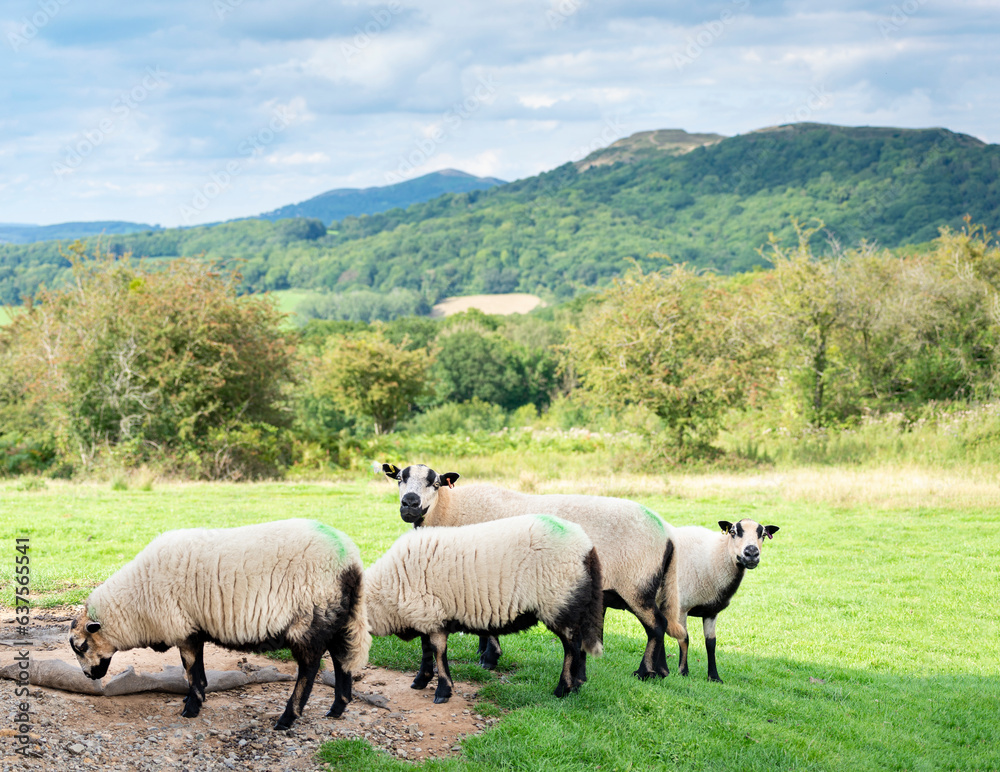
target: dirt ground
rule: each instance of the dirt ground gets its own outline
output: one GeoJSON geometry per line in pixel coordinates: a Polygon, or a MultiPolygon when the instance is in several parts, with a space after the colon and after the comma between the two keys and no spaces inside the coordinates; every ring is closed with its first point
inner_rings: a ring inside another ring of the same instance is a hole
{"type": "MultiPolygon", "coordinates": [[[[29,695],[33,759],[14,754],[16,708],[25,697],[15,697],[15,681],[0,680],[0,770],[163,770],[314,770],[321,767],[313,756],[321,743],[336,738],[360,738],[400,758],[414,760],[455,754],[461,738],[484,730],[497,720],[475,714],[476,686],[456,681],[451,701],[437,706],[433,702],[434,681],[423,691],[408,688],[414,674],[367,667],[354,684],[354,698],[341,720],[325,717],[333,700],[333,689],[317,680],[304,714],[287,733],[272,730],[291,692],[293,682],[258,684],[208,694],[197,719],[181,719],[183,695],[154,692],[109,697],[77,694],[31,685],[29,695]]],[[[32,613],[31,654],[38,659],[59,659],[79,667],[68,643],[68,624],[75,611],[65,608],[32,613]]],[[[244,670],[272,666],[293,675],[297,665],[230,651],[207,645],[205,651],[206,670],[244,670]]],[[[140,672],[159,672],[163,667],[181,664],[176,648],[162,655],[146,648],[115,654],[106,681],[131,666],[140,672]]],[[[0,617],[0,668],[12,664],[17,653],[13,615],[8,609],[0,617]]]]}

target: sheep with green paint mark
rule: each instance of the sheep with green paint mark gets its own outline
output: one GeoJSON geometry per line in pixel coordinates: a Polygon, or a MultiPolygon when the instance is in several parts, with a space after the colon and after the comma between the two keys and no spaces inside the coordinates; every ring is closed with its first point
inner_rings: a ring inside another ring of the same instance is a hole
{"type": "MultiPolygon", "coordinates": [[[[415,526],[461,526],[533,513],[551,514],[580,525],[592,540],[601,558],[605,606],[628,610],[640,621],[647,635],[647,643],[635,675],[642,679],[667,676],[668,672],[664,642],[665,632],[680,640],[687,633],[679,621],[679,605],[673,528],[654,512],[632,501],[616,498],[585,495],[527,494],[483,484],[453,487],[460,475],[453,472],[439,474],[425,465],[412,465],[401,470],[390,464],[383,464],[384,473],[399,484],[401,518],[415,526]]],[[[480,642],[481,664],[488,669],[494,667],[500,654],[498,638],[484,636],[480,642]]]]}
{"type": "Polygon", "coordinates": [[[434,702],[446,702],[452,694],[452,682],[447,657],[447,639],[450,632],[499,635],[521,631],[541,622],[564,644],[564,662],[555,694],[558,698],[578,689],[582,681],[583,651],[596,656],[602,652],[603,618],[601,567],[593,543],[580,526],[552,516],[531,515],[457,528],[423,528],[406,533],[364,573],[370,632],[378,636],[396,635],[404,640],[421,639],[423,662],[411,688],[422,689],[432,680],[436,664],[438,679],[434,702]]]}
{"type": "Polygon", "coordinates": [[[192,718],[199,714],[207,686],[202,649],[206,641],[233,650],[260,652],[289,647],[298,664],[298,678],[276,729],[288,729],[304,709],[324,653],[330,651],[335,671],[335,699],[328,715],[340,718],[352,696],[352,675],[366,664],[371,640],[368,632],[363,590],[363,567],[357,547],[344,533],[316,521],[295,519],[227,529],[191,529],[171,531],[157,537],[131,561],[90,594],[84,612],[72,623],[69,642],[88,678],[99,679],[106,675],[113,653],[146,646],[162,652],[177,645],[190,687],[181,716],[192,718]]]}

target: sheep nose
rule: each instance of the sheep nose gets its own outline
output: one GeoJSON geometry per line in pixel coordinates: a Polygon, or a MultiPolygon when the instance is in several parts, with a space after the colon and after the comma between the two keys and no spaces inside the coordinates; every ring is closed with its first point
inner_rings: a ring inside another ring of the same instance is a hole
{"type": "Polygon", "coordinates": [[[749,545],[744,551],[744,554],[747,559],[754,561],[759,561],[760,553],[760,549],[753,545],[749,545]]]}
{"type": "Polygon", "coordinates": [[[402,506],[410,508],[415,508],[420,506],[420,497],[416,493],[408,492],[402,496],[401,501],[402,506]]]}

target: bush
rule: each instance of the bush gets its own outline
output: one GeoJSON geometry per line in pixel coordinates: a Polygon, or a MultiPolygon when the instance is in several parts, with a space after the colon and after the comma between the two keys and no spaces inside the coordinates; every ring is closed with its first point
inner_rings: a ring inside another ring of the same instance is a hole
{"type": "Polygon", "coordinates": [[[460,403],[449,402],[418,415],[409,421],[405,429],[411,432],[427,434],[472,434],[478,432],[497,432],[506,425],[506,415],[502,407],[474,398],[468,402],[460,403]]]}
{"type": "Polygon", "coordinates": [[[90,467],[99,453],[123,456],[133,465],[165,459],[210,457],[217,451],[220,433],[242,432],[244,426],[281,426],[290,422],[285,393],[290,382],[295,352],[282,329],[282,316],[267,299],[236,297],[237,275],[218,273],[212,265],[186,260],[172,262],[162,270],[152,271],[109,256],[86,260],[79,245],[70,254],[76,281],[69,290],[42,291],[0,336],[0,370],[7,372],[0,387],[0,420],[9,425],[30,427],[41,436],[52,436],[60,458],[90,467]]]}

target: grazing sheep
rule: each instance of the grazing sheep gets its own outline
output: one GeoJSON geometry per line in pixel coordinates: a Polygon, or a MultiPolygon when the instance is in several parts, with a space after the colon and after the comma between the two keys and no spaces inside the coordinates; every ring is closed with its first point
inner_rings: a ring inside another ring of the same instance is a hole
{"type": "Polygon", "coordinates": [[[446,702],[452,694],[452,682],[446,652],[448,634],[459,631],[491,635],[519,632],[541,621],[564,645],[564,664],[554,696],[562,697],[581,686],[582,649],[596,656],[602,652],[603,618],[600,563],[592,542],[579,526],[549,515],[532,515],[458,528],[424,528],[406,533],[364,573],[370,633],[379,636],[396,635],[406,641],[420,635],[422,650],[421,667],[411,686],[418,690],[430,683],[437,665],[438,679],[434,703],[446,702]]]}
{"type": "Polygon", "coordinates": [[[352,674],[366,664],[370,645],[363,591],[363,568],[357,547],[344,533],[314,521],[295,519],[227,529],[188,529],[163,533],[88,596],[86,610],[71,626],[70,644],[87,676],[96,680],[106,675],[113,653],[146,646],[162,653],[177,645],[190,687],[181,716],[197,717],[206,694],[203,648],[205,641],[230,649],[258,652],[289,647],[298,664],[298,676],[292,694],[274,729],[288,729],[304,709],[325,650],[332,656],[335,674],[335,699],[328,715],[339,718],[352,697],[352,674]]]}
{"type": "Polygon", "coordinates": [[[686,632],[686,622],[688,614],[702,618],[708,662],[708,680],[722,682],[716,667],[716,618],[729,604],[739,587],[746,570],[756,568],[760,560],[760,549],[764,538],[772,538],[780,527],[772,525],[763,526],[750,519],[744,519],[738,522],[719,521],[721,533],[698,526],[675,527],[680,605],[680,618],[686,633],[679,642],[679,670],[682,675],[688,675],[688,636],[686,632]]]}
{"type": "MultiPolygon", "coordinates": [[[[531,495],[484,485],[453,488],[459,474],[451,472],[442,475],[422,464],[401,469],[386,463],[382,469],[389,478],[398,481],[401,499],[400,513],[403,520],[416,526],[460,526],[532,513],[551,514],[580,525],[593,541],[601,560],[605,606],[627,610],[637,617],[647,634],[647,644],[635,676],[643,679],[668,675],[663,632],[680,639],[685,632],[678,619],[677,576],[671,527],[649,509],[624,499],[583,495],[531,495]]],[[[481,665],[489,669],[494,667],[501,652],[496,636],[480,640],[481,665]]],[[[581,676],[586,679],[585,666],[581,676]]]]}

